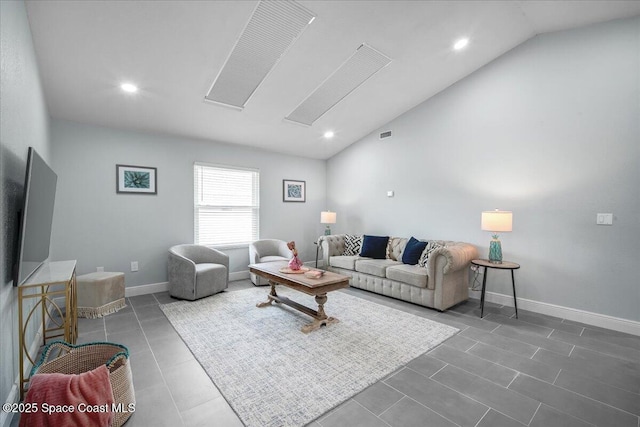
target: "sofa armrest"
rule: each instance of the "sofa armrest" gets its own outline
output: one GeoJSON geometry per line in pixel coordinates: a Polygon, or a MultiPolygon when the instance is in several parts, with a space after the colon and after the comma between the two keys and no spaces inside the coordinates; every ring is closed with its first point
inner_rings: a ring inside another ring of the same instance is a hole
{"type": "Polygon", "coordinates": [[[321,245],[322,253],[322,259],[324,263],[325,268],[329,266],[329,258],[332,256],[337,256],[341,255],[344,251],[345,243],[345,234],[338,234],[336,235],[321,236],[319,239],[319,244],[321,245]]]}
{"type": "Polygon", "coordinates": [[[477,250],[472,244],[460,242],[444,242],[447,246],[436,249],[431,253],[427,262],[427,272],[429,277],[428,288],[433,290],[437,285],[437,278],[443,275],[449,274],[468,267],[471,261],[479,256],[477,250]]]}
{"type": "Polygon", "coordinates": [[[430,264],[435,265],[435,260],[437,256],[444,256],[446,260],[443,269],[443,274],[445,274],[459,270],[467,267],[472,260],[478,257],[477,249],[471,244],[458,242],[445,247],[436,249],[430,256],[428,262],[428,269],[430,264]]]}
{"type": "Polygon", "coordinates": [[[249,264],[255,264],[259,262],[260,256],[260,255],[257,249],[254,244],[249,244],[249,264]]]}
{"type": "Polygon", "coordinates": [[[170,251],[168,259],[168,278],[172,289],[179,289],[188,290],[189,293],[195,288],[196,270],[195,263],[191,260],[183,256],[170,251]]]}

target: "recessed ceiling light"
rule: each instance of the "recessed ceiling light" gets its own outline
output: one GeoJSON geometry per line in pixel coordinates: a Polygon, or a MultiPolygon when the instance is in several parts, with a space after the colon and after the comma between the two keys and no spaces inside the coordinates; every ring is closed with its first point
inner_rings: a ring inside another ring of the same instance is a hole
{"type": "Polygon", "coordinates": [[[332,131],[327,131],[324,133],[324,137],[327,139],[330,139],[334,137],[335,133],[332,131]]]}
{"type": "Polygon", "coordinates": [[[469,42],[469,39],[467,38],[462,38],[455,43],[453,47],[456,50],[460,50],[467,46],[469,42]]]}
{"type": "Polygon", "coordinates": [[[122,90],[128,93],[135,93],[138,91],[138,87],[136,85],[129,83],[122,83],[120,87],[122,90]]]}

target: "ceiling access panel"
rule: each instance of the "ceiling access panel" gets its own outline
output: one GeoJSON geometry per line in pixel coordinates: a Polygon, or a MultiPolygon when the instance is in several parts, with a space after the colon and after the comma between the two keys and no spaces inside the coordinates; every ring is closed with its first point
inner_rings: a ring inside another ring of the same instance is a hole
{"type": "Polygon", "coordinates": [[[294,1],[278,1],[262,0],[258,4],[234,47],[207,94],[205,100],[242,110],[256,90],[274,68],[287,51],[295,42],[311,22],[315,19],[315,15],[310,11],[294,1]]]}
{"type": "Polygon", "coordinates": [[[347,96],[375,74],[391,62],[390,58],[366,44],[362,44],[351,56],[293,111],[285,119],[289,121],[310,126],[317,120],[347,96]]]}

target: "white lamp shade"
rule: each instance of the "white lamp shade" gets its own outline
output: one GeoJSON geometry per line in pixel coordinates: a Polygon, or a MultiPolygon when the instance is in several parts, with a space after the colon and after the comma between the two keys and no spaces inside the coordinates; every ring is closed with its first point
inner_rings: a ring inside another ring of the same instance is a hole
{"type": "Polygon", "coordinates": [[[513,216],[511,211],[502,211],[496,210],[494,211],[486,211],[482,212],[481,223],[481,228],[483,231],[502,232],[512,232],[512,218],[513,216]]]}
{"type": "Polygon", "coordinates": [[[337,217],[336,212],[326,211],[322,211],[321,214],[321,223],[324,224],[334,224],[336,223],[336,219],[337,217]]]}

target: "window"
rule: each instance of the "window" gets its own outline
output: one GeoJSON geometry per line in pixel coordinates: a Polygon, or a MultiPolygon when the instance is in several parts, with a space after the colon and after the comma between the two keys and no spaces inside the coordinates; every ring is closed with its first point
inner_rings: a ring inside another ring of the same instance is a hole
{"type": "Polygon", "coordinates": [[[259,171],[252,169],[246,169],[223,166],[194,163],[194,185],[195,243],[203,245],[226,246],[242,246],[258,239],[259,231],[259,171]]]}

